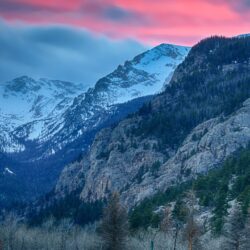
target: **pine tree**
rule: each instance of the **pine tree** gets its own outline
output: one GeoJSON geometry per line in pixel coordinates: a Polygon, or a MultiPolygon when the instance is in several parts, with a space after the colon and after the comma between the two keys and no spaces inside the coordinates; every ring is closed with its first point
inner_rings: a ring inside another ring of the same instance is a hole
{"type": "Polygon", "coordinates": [[[126,249],[126,243],[128,231],[128,225],[127,214],[126,210],[120,203],[120,198],[118,193],[114,193],[111,198],[106,208],[105,207],[101,226],[101,234],[104,246],[106,250],[122,250],[126,249]]]}

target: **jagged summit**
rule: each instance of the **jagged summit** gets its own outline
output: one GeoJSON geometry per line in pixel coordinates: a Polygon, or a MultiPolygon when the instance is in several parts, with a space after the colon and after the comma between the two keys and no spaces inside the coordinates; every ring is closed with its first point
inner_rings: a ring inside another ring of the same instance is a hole
{"type": "Polygon", "coordinates": [[[29,91],[35,91],[39,89],[40,87],[37,83],[36,85],[36,81],[30,77],[26,76],[23,76],[16,78],[11,81],[7,82],[4,84],[6,87],[5,91],[10,91],[23,93],[23,94],[28,92],[29,91]]]}
{"type": "Polygon", "coordinates": [[[2,133],[0,137],[1,144],[0,148],[3,153],[19,152],[25,150],[25,145],[17,140],[21,137],[23,141],[37,139],[42,133],[44,121],[49,120],[56,119],[59,113],[64,112],[67,107],[72,103],[74,97],[82,92],[85,88],[82,84],[68,83],[45,79],[34,80],[34,79],[27,76],[22,76],[0,85],[0,125],[2,133]],[[22,126],[27,127],[27,125],[32,123],[38,125],[34,127],[30,125],[28,130],[21,129],[22,126]]]}
{"type": "Polygon", "coordinates": [[[137,97],[154,94],[160,92],[165,84],[168,83],[175,69],[184,59],[190,49],[189,47],[171,45],[169,44],[162,44],[145,52],[137,56],[130,61],[126,61],[123,65],[119,65],[115,71],[99,80],[93,90],[90,90],[89,94],[96,94],[106,92],[103,96],[102,99],[106,98],[106,102],[109,104],[122,103],[137,97]]]}
{"type": "Polygon", "coordinates": [[[250,33],[245,33],[247,34],[241,34],[236,37],[240,37],[239,38],[245,37],[249,37],[250,35],[250,33]]]}

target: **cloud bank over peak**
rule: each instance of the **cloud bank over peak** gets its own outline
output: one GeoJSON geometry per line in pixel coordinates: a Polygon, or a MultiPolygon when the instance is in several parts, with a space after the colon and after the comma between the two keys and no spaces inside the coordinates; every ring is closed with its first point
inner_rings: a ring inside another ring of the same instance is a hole
{"type": "MultiPolygon", "coordinates": [[[[62,80],[86,83],[87,85],[93,84],[101,77],[109,73],[126,60],[131,58],[147,49],[144,45],[130,39],[117,40],[111,39],[83,29],[60,25],[29,25],[21,23],[10,24],[0,19],[0,28],[1,32],[0,41],[0,83],[10,80],[21,75],[28,75],[35,78],[43,77],[62,80]]],[[[114,13],[114,19],[116,14],[114,13]]]]}

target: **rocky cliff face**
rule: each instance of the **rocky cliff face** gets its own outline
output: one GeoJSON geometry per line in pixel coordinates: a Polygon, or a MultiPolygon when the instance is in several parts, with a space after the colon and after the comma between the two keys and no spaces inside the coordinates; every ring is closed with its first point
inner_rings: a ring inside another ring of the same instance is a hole
{"type": "Polygon", "coordinates": [[[55,188],[55,194],[57,199],[77,189],[81,189],[80,198],[85,201],[94,201],[108,197],[111,192],[115,190],[119,191],[124,202],[130,207],[161,190],[165,190],[171,186],[201,174],[205,174],[211,169],[218,166],[230,155],[250,142],[250,48],[250,38],[235,38],[231,39],[219,38],[211,38],[201,42],[193,48],[183,63],[177,68],[169,85],[163,93],[155,97],[149,104],[144,106],[137,114],[121,122],[115,127],[102,130],[96,137],[89,151],[79,163],[71,165],[65,168],[55,188]]]}
{"type": "Polygon", "coordinates": [[[250,141],[250,99],[247,99],[244,103],[242,108],[237,111],[233,114],[227,117],[217,117],[203,123],[194,128],[184,141],[173,157],[166,161],[159,169],[155,178],[143,178],[143,182],[139,185],[133,185],[126,191],[123,194],[124,199],[127,204],[132,205],[139,202],[143,199],[154,194],[158,191],[164,191],[175,184],[194,178],[198,175],[207,173],[208,171],[221,165],[225,159],[229,156],[248,145],[250,141]]]}
{"type": "MultiPolygon", "coordinates": [[[[98,134],[87,157],[83,159],[81,163],[75,163],[65,168],[56,187],[56,191],[59,196],[74,191],[82,186],[81,199],[91,201],[106,198],[112,190],[117,190],[122,193],[122,197],[127,205],[131,206],[160,191],[164,191],[169,187],[181,181],[185,181],[199,174],[206,174],[209,170],[218,166],[229,156],[241,148],[247,146],[250,141],[250,98],[244,102],[244,106],[228,117],[218,117],[207,121],[199,125],[193,129],[176,152],[168,152],[173,155],[168,159],[164,153],[152,151],[152,149],[157,140],[144,140],[135,148],[135,142],[124,143],[122,147],[126,148],[126,152],[121,151],[119,146],[122,136],[119,132],[121,127],[113,129],[106,129],[98,134]],[[101,154],[103,148],[111,150],[105,156],[101,154]],[[146,149],[144,145],[148,145],[146,149]]],[[[127,121],[120,124],[119,126],[126,126],[127,121]]]]}

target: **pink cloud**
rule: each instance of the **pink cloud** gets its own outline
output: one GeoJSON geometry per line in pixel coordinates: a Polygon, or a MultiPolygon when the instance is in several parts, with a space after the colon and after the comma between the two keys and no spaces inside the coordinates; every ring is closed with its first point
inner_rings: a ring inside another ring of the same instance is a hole
{"type": "Polygon", "coordinates": [[[169,42],[192,45],[200,39],[207,36],[217,34],[231,36],[243,33],[249,33],[250,13],[250,6],[247,0],[238,1],[224,0],[177,0],[175,1],[165,0],[70,0],[12,0],[1,0],[0,5],[0,16],[9,21],[25,21],[30,23],[57,24],[63,24],[81,27],[116,38],[131,38],[139,40],[145,43],[154,44],[165,42],[169,42]]]}

